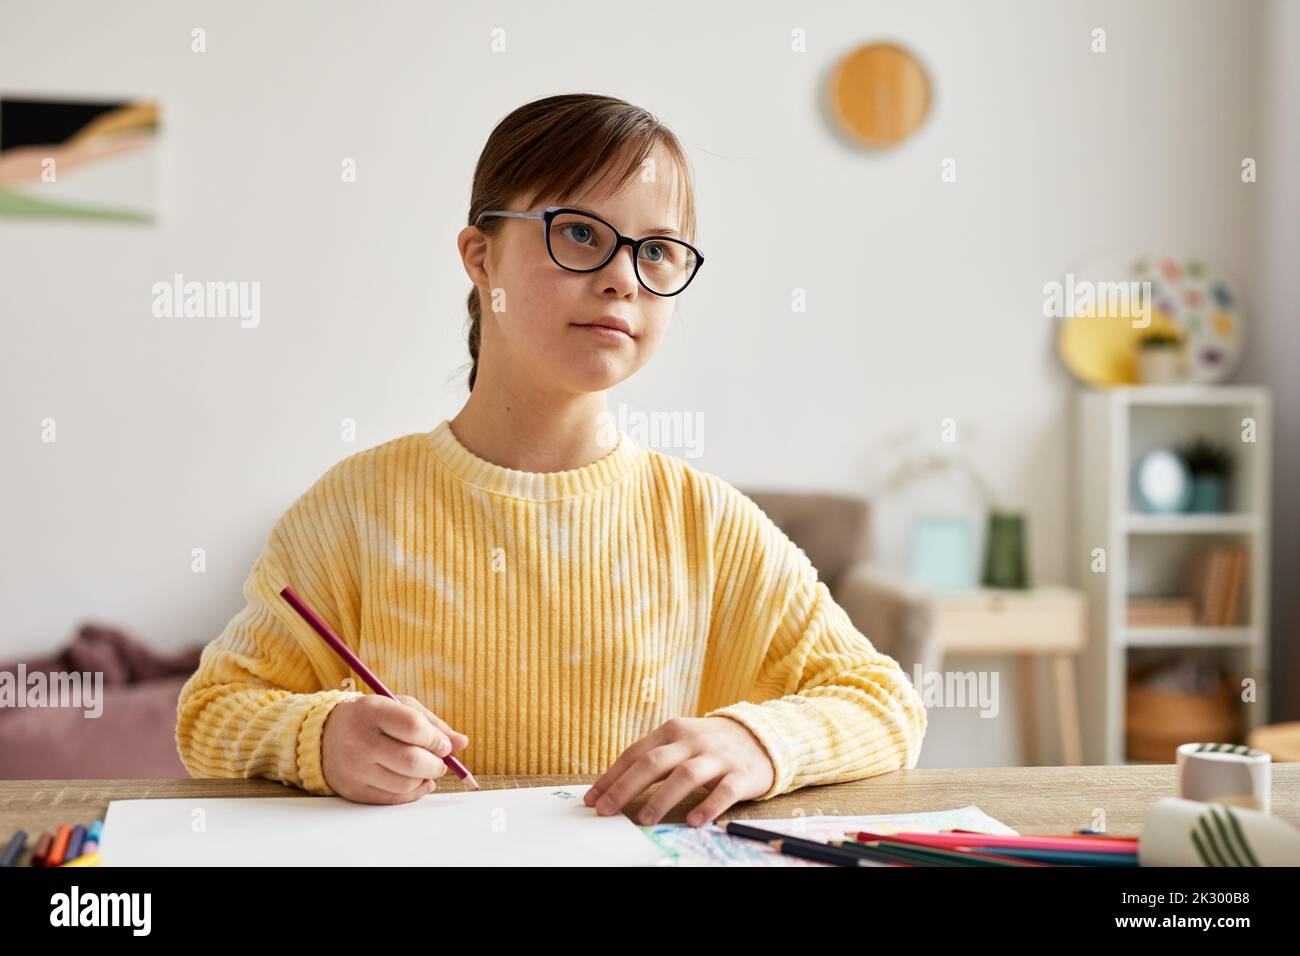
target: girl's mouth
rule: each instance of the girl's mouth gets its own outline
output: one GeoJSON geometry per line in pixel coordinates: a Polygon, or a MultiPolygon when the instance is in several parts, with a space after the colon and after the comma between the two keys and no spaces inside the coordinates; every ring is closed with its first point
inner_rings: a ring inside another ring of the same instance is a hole
{"type": "Polygon", "coordinates": [[[594,334],[601,339],[613,342],[625,342],[632,341],[633,337],[628,333],[624,331],[606,326],[594,324],[574,326],[594,334]]]}

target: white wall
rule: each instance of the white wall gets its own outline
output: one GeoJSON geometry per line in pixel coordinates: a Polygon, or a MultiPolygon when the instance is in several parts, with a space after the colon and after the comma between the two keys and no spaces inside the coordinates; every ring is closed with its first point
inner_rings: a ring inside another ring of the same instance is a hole
{"type": "MultiPolygon", "coordinates": [[[[616,94],[655,111],[679,133],[695,163],[706,265],[659,356],[611,398],[641,409],[703,413],[706,455],[691,462],[739,485],[862,490],[887,436],[909,427],[933,434],[944,416],[980,434],[972,453],[1009,504],[1029,511],[1035,578],[1068,578],[1072,381],[1055,357],[1051,323],[1041,317],[1042,285],[1096,255],[1154,248],[1206,255],[1265,291],[1251,349],[1267,357],[1289,322],[1297,219],[1266,219],[1271,180],[1245,188],[1237,168],[1295,108],[1295,65],[1268,65],[1284,48],[1270,32],[1283,19],[1295,56],[1296,13],[1234,2],[705,4],[665,0],[636,17],[620,5],[510,2],[486,12],[451,3],[120,4],[9,0],[0,5],[0,92],[156,96],[163,101],[167,160],[165,221],[156,228],[0,220],[0,293],[4,540],[0,555],[0,659],[57,648],[83,619],[119,625],[163,648],[210,640],[240,605],[240,585],[273,519],[335,460],[453,415],[464,398],[464,276],[455,249],[477,153],[497,120],[529,98],[576,89],[616,94]],[[829,69],[850,47],[875,37],[902,40],[929,65],[937,93],[930,122],[901,149],[874,157],[847,146],[828,128],[820,102],[829,69]],[[152,284],[180,271],[188,278],[261,282],[262,324],[252,331],[231,320],[156,320],[150,313],[152,284]],[[1281,243],[1291,254],[1261,269],[1256,249],[1281,243]],[[58,420],[57,445],[39,442],[42,418],[58,420]],[[807,289],[809,313],[790,314],[793,287],[807,289]],[[207,549],[208,573],[190,573],[191,548],[207,549]],[[359,421],[357,444],[339,441],[342,418],[359,421]],[[359,182],[340,182],[342,158],[356,157],[359,182]],[[1092,28],[1106,28],[1108,52],[1089,52],[1092,28]],[[807,30],[808,53],[790,52],[791,29],[807,30]],[[208,52],[191,53],[190,30],[206,28],[208,52]],[[490,53],[490,30],[506,29],[507,53],[490,53]],[[958,182],[940,182],[942,158],[957,159],[958,182]],[[1280,99],[1263,92],[1285,78],[1293,89],[1280,99]]],[[[1251,367],[1282,384],[1287,369],[1266,358],[1251,367]]],[[[1013,762],[1013,751],[985,752],[989,762],[1013,762]]]]}
{"type": "Polygon", "coordinates": [[[1260,113],[1271,119],[1260,130],[1262,176],[1254,198],[1259,221],[1249,272],[1256,325],[1264,325],[1241,372],[1244,379],[1268,383],[1273,388],[1275,451],[1273,466],[1273,487],[1271,629],[1273,634],[1271,716],[1275,720],[1300,720],[1300,602],[1294,582],[1300,581],[1300,374],[1300,210],[1300,63],[1300,4],[1290,0],[1270,0],[1260,64],[1262,76],[1259,104],[1260,113]]]}

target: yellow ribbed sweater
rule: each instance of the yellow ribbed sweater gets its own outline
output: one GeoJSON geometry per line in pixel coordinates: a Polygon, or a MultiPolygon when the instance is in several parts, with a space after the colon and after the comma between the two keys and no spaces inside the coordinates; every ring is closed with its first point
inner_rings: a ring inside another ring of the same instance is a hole
{"type": "Polygon", "coordinates": [[[875,650],[830,595],[804,553],[748,498],[722,480],[669,455],[638,447],[624,434],[611,452],[595,463],[564,472],[528,473],[490,463],[468,451],[445,420],[430,432],[410,434],[356,454],[334,465],[281,516],[270,533],[242,589],[246,605],[208,646],[178,700],[177,745],[184,766],[196,777],[267,777],[332,796],[321,771],[321,727],[333,706],[368,691],[278,594],[290,584],[396,694],[412,694],[470,740],[458,757],[476,774],[602,774],[624,749],[673,716],[726,716],[744,723],[764,745],[776,772],[765,799],[806,785],[850,780],[916,765],[927,723],[921,699],[895,660],[875,650]]]}

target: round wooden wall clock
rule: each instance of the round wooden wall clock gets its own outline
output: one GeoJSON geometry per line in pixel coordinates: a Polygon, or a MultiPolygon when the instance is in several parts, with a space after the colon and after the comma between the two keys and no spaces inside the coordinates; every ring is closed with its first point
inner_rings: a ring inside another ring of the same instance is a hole
{"type": "Polygon", "coordinates": [[[910,52],[892,43],[873,43],[859,48],[845,56],[835,69],[830,90],[833,111],[842,128],[857,141],[876,148],[896,145],[917,129],[926,117],[931,104],[931,87],[925,69],[910,52]]]}

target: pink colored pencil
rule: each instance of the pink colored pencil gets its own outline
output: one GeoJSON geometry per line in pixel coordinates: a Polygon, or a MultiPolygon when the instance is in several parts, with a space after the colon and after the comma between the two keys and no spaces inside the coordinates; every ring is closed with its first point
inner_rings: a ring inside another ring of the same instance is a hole
{"type": "Polygon", "coordinates": [[[860,831],[857,835],[858,840],[885,840],[941,848],[968,847],[981,847],[994,854],[997,848],[1013,848],[1131,854],[1137,851],[1138,841],[1134,839],[1130,841],[1112,840],[1098,841],[1083,837],[1019,836],[969,833],[903,833],[886,835],[860,831]]]}
{"type": "MultiPolygon", "coordinates": [[[[279,593],[313,629],[331,649],[377,693],[394,700],[398,699],[383,683],[347,646],[291,587],[287,586],[279,593]]],[[[471,772],[455,757],[450,753],[440,759],[463,781],[476,790],[481,789],[471,772]]]]}

